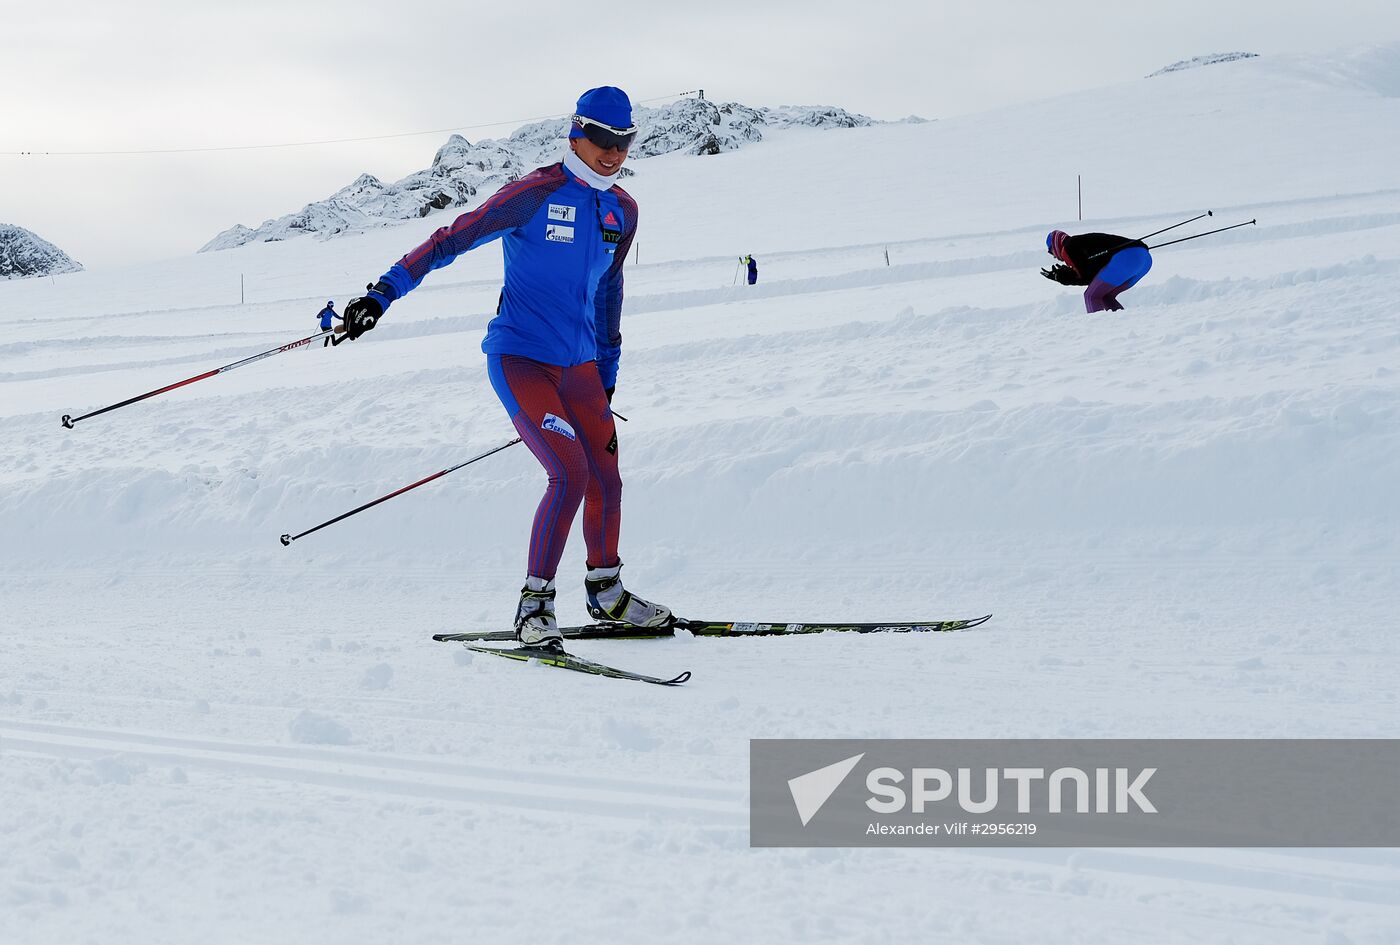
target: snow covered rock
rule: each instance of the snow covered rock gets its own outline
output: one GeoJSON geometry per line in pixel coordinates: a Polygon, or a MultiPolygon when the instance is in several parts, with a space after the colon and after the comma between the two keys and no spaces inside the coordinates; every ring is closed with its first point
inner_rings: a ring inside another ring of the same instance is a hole
{"type": "MultiPolygon", "coordinates": [[[[524,125],[505,139],[472,142],[454,133],[438,151],[429,167],[388,185],[367,173],[324,200],[306,205],[300,211],[266,222],[254,229],[239,224],[217,235],[199,251],[227,249],[253,242],[274,242],[314,232],[324,238],[423,217],[433,211],[461,207],[538,167],[559,159],[568,119],[560,118],[524,125]]],[[[688,97],[659,108],[638,107],[633,114],[642,129],[630,153],[633,161],[679,151],[694,155],[716,154],[762,140],[766,131],[796,127],[849,128],[874,124],[873,119],[830,106],[752,107],[688,97]]],[[[624,177],[636,172],[630,167],[622,169],[624,177]]]]}
{"type": "Polygon", "coordinates": [[[8,224],[0,224],[0,279],[19,279],[31,277],[82,271],[83,267],[57,247],[24,228],[8,224]]]}
{"type": "Polygon", "coordinates": [[[1258,53],[1236,52],[1208,54],[1176,62],[1148,75],[1148,78],[1214,64],[1252,58],[1258,58],[1258,53]]]}

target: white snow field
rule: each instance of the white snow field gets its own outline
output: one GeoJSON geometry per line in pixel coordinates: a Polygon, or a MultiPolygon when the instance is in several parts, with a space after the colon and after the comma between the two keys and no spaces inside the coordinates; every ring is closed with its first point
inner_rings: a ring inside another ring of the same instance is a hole
{"type": "MultiPolygon", "coordinates": [[[[622,550],[631,587],[706,620],[926,619],[996,613],[984,628],[961,634],[582,642],[577,652],[642,672],[695,674],[671,690],[495,659],[429,640],[432,632],[507,627],[524,574],[525,542],[544,474],[518,446],[283,548],[279,539],[513,438],[487,382],[479,342],[500,286],[498,243],[433,274],[361,342],[284,354],[63,429],[60,415],[78,415],[311,333],[326,298],[343,304],[451,214],[338,240],[304,239],[0,286],[0,942],[11,943],[555,942],[1386,943],[1400,941],[1400,853],[1392,850],[763,850],[747,845],[748,739],[779,737],[1385,737],[1395,734],[1400,560],[1400,45],[1312,57],[1234,61],[956,120],[783,134],[737,153],[646,159],[627,185],[642,207],[637,261],[629,267],[618,407],[626,493],[622,550]],[[1144,234],[1208,209],[1216,215],[1161,239],[1257,218],[1259,224],[1163,250],[1120,314],[1084,315],[1080,293],[1040,278],[1047,229],[1144,234]],[[759,257],[759,285],[732,286],[738,255],[759,257]],[[1075,174],[1085,176],[1085,220],[1076,220],[1075,174]]],[[[583,621],[583,540],[575,535],[560,573],[562,619],[583,621]]]]}

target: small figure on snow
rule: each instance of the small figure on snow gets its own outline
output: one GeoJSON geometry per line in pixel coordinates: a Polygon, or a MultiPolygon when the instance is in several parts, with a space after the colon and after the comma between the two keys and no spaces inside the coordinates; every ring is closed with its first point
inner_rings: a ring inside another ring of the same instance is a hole
{"type": "MultiPolygon", "coordinates": [[[[332,319],[343,320],[341,316],[334,311],[334,300],[329,300],[326,305],[318,314],[320,329],[324,332],[332,327],[332,319]]],[[[332,345],[334,336],[328,335],[323,343],[323,347],[332,345]]]]}
{"type": "Polygon", "coordinates": [[[1060,261],[1048,269],[1041,269],[1042,275],[1063,285],[1087,286],[1084,296],[1087,312],[1120,311],[1124,307],[1116,300],[1119,294],[1135,285],[1152,267],[1152,258],[1147,246],[1141,240],[1103,233],[1091,233],[1073,236],[1056,229],[1046,236],[1047,251],[1060,261]]]}
{"type": "Polygon", "coordinates": [[[751,254],[743,258],[747,268],[747,281],[750,286],[756,284],[758,276],[758,269],[756,259],[751,254]]]}
{"type": "Polygon", "coordinates": [[[585,92],[577,102],[562,160],[505,185],[477,208],[458,217],[396,263],[364,295],[349,304],[343,322],[352,341],[374,327],[390,305],[417,287],[428,273],[495,239],[505,239],[505,277],[500,302],[482,343],[491,384],[521,438],[548,473],[548,485],[531,529],[527,575],[515,617],[516,635],[525,646],[560,649],[562,639],[555,617],[555,576],[575,514],[582,503],[588,570],[584,583],[590,615],[645,628],[668,625],[671,610],[630,594],[621,583],[618,547],[622,489],[615,422],[610,406],[618,376],[624,262],[637,229],[637,202],[616,183],[637,132],[628,95],[616,87],[600,87],[585,92]]]}

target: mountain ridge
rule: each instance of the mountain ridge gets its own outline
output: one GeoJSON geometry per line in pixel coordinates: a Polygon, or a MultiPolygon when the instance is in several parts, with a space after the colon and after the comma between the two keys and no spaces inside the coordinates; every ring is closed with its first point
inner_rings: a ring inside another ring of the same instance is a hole
{"type": "MultiPolygon", "coordinates": [[[[309,203],[300,210],[250,228],[238,223],[216,235],[199,252],[219,251],[255,242],[275,242],[309,234],[329,238],[424,217],[435,211],[466,206],[484,192],[488,193],[542,165],[553,163],[560,158],[569,120],[563,117],[523,125],[505,139],[485,139],[474,144],[460,134],[452,134],[436,153],[430,165],[389,185],[367,172],[323,200],[309,203]]],[[[688,97],[658,108],[637,107],[634,114],[641,130],[630,154],[633,161],[678,152],[699,156],[719,154],[763,140],[765,131],[797,127],[826,128],[862,127],[883,122],[833,106],[799,106],[755,107],[688,97]]],[[[633,165],[623,169],[623,177],[636,173],[633,165]]]]}

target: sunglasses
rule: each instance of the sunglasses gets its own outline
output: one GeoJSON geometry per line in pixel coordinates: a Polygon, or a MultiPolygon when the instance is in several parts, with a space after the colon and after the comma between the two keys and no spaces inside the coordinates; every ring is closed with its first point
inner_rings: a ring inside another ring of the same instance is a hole
{"type": "Polygon", "coordinates": [[[572,122],[590,142],[605,150],[614,148],[625,151],[629,149],[639,129],[634,125],[627,128],[618,128],[600,123],[580,115],[573,115],[572,122]]]}

